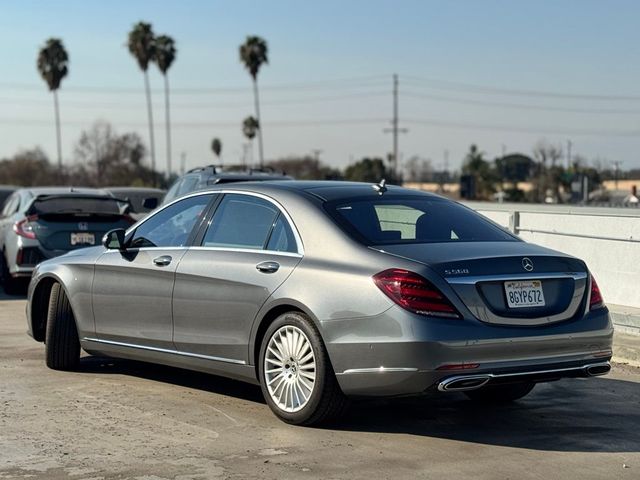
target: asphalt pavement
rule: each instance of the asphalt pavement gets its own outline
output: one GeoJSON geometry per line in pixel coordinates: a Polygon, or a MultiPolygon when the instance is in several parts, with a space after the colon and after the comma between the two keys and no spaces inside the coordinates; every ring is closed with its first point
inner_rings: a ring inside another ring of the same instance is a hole
{"type": "Polygon", "coordinates": [[[136,362],[85,356],[78,372],[55,372],[44,365],[44,346],[26,336],[25,299],[0,295],[0,479],[81,479],[194,480],[228,478],[266,479],[386,479],[414,478],[435,479],[640,479],[640,369],[616,363],[610,376],[588,379],[572,379],[537,386],[528,397],[510,406],[476,406],[460,394],[438,394],[417,398],[354,402],[342,424],[328,428],[307,428],[288,426],[272,416],[257,387],[214,376],[136,362]]]}

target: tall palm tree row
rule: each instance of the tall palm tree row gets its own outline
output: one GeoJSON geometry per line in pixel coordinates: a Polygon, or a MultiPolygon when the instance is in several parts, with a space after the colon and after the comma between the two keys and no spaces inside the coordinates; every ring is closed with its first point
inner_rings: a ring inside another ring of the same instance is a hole
{"type": "MultiPolygon", "coordinates": [[[[148,23],[142,22],[138,22],[129,33],[127,44],[129,51],[136,60],[144,75],[145,89],[146,93],[150,144],[151,166],[154,173],[156,169],[155,154],[155,147],[151,98],[148,74],[148,68],[149,64],[155,57],[155,40],[152,26],[148,23]]],[[[156,183],[154,176],[154,184],[156,183]]]]}
{"type": "Polygon", "coordinates": [[[59,106],[58,97],[57,92],[60,86],[62,80],[68,73],[68,68],[69,58],[67,53],[61,40],[57,38],[50,38],[40,50],[37,59],[37,68],[40,74],[53,94],[54,102],[58,161],[59,175],[62,171],[61,134],[59,106]]]}
{"type": "Polygon", "coordinates": [[[154,60],[164,77],[165,97],[165,122],[166,132],[167,178],[171,178],[172,170],[171,145],[170,109],[169,94],[169,90],[168,71],[176,57],[175,41],[170,36],[162,35],[155,38],[154,60]]]}
{"type": "Polygon", "coordinates": [[[263,149],[262,128],[259,127],[260,123],[260,113],[259,98],[257,80],[257,76],[262,65],[268,63],[268,48],[265,40],[257,36],[248,36],[245,42],[239,47],[240,60],[249,72],[253,80],[256,120],[258,125],[257,130],[259,149],[259,154],[260,166],[262,169],[264,162],[263,149]]]}

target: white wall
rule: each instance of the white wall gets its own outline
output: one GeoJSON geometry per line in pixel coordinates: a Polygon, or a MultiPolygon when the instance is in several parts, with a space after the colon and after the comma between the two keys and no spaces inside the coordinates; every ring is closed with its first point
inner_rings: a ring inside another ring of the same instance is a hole
{"type": "Polygon", "coordinates": [[[615,209],[597,209],[550,206],[529,206],[470,203],[468,205],[504,227],[513,229],[514,218],[517,222],[516,231],[524,240],[567,253],[580,258],[586,262],[597,280],[607,303],[640,308],[640,212],[615,209]]]}

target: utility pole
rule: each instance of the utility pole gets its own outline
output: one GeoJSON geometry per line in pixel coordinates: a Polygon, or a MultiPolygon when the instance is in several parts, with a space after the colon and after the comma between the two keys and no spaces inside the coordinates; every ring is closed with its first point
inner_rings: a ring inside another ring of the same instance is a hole
{"type": "Polygon", "coordinates": [[[185,171],[186,161],[186,152],[182,151],[180,156],[181,160],[180,167],[181,175],[184,175],[185,171]]]}
{"type": "Polygon", "coordinates": [[[570,169],[571,167],[571,152],[572,144],[571,140],[568,139],[567,142],[567,169],[570,169]]]}
{"type": "Polygon", "coordinates": [[[321,154],[323,150],[319,149],[312,149],[311,151],[314,157],[315,161],[315,174],[318,178],[319,177],[320,169],[320,154],[321,154]]]}
{"type": "Polygon", "coordinates": [[[624,162],[620,161],[615,161],[613,162],[612,162],[614,166],[614,181],[615,189],[617,192],[618,188],[618,184],[620,165],[624,162]]]}
{"type": "Polygon", "coordinates": [[[398,75],[394,73],[393,78],[393,115],[391,123],[393,128],[382,130],[386,133],[391,132],[393,137],[393,165],[392,167],[394,176],[398,178],[399,157],[398,148],[398,133],[407,133],[409,129],[403,128],[399,128],[398,107],[398,75]]]}

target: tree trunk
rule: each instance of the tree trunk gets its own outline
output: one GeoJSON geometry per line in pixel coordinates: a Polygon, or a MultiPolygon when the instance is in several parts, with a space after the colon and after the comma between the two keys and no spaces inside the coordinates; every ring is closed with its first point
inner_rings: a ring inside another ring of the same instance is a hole
{"type": "Polygon", "coordinates": [[[57,145],[57,149],[58,171],[59,181],[62,181],[62,164],[61,141],[61,134],[60,119],[58,98],[57,94],[57,90],[53,90],[54,101],[55,119],[56,129],[57,145]]]}
{"type": "Polygon", "coordinates": [[[257,82],[257,78],[254,78],[254,98],[255,102],[256,118],[258,121],[258,134],[259,154],[260,168],[263,168],[264,164],[263,149],[263,144],[262,129],[263,127],[260,116],[259,99],[258,89],[257,82]]]}
{"type": "Polygon", "coordinates": [[[170,110],[169,95],[169,85],[168,76],[165,72],[164,76],[165,88],[165,112],[166,134],[167,163],[167,170],[166,175],[168,180],[171,176],[172,172],[171,140],[170,110]]]}
{"type": "Polygon", "coordinates": [[[155,188],[156,184],[156,171],[155,150],[154,133],[153,124],[153,120],[150,89],[149,82],[148,73],[145,69],[144,73],[145,87],[147,103],[148,120],[150,143],[151,167],[153,176],[152,180],[152,184],[155,188]]]}

